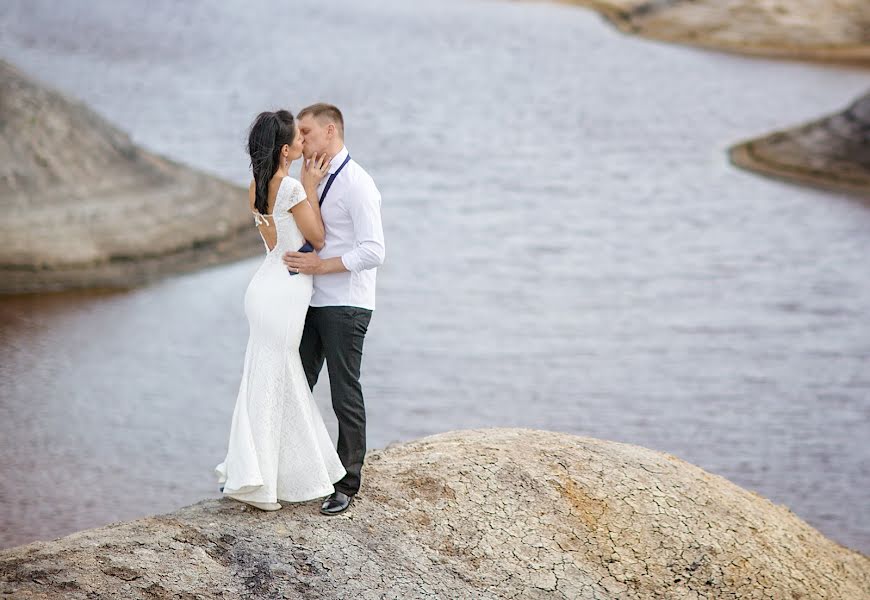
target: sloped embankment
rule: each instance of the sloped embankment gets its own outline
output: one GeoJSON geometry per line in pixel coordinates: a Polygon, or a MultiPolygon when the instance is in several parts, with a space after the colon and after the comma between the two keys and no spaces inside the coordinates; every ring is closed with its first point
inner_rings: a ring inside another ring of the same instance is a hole
{"type": "Polygon", "coordinates": [[[0,222],[0,294],[91,287],[129,287],[171,273],[183,272],[260,253],[264,249],[248,210],[246,190],[134,146],[128,136],[82,104],[39,84],[7,63],[0,61],[0,207],[4,215],[0,222]]]}

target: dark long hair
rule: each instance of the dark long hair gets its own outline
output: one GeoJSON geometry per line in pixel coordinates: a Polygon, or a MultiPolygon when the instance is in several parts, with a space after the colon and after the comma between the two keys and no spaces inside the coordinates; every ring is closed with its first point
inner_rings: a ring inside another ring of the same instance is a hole
{"type": "Polygon", "coordinates": [[[258,115],[251,127],[248,142],[248,148],[255,185],[255,208],[262,214],[267,214],[268,208],[268,197],[269,183],[278,168],[281,148],[286,144],[292,146],[295,137],[296,129],[293,114],[283,109],[275,112],[263,112],[258,115]]]}

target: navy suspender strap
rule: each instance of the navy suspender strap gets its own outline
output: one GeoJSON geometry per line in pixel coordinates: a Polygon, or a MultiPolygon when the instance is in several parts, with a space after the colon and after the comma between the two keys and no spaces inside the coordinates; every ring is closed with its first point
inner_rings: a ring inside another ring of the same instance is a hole
{"type": "Polygon", "coordinates": [[[342,163],[334,173],[328,179],[320,198],[319,203],[322,207],[322,205],[334,180],[345,166],[350,160],[352,156],[348,155],[342,163]]]}
{"type": "MultiPolygon", "coordinates": [[[[319,201],[321,207],[335,179],[341,171],[347,164],[351,160],[351,156],[349,154],[335,172],[330,175],[325,185],[319,201]]],[[[306,241],[304,245],[297,252],[313,252],[314,250],[313,246],[306,241]]],[[[296,275],[297,273],[290,271],[290,275],[296,275]]]]}

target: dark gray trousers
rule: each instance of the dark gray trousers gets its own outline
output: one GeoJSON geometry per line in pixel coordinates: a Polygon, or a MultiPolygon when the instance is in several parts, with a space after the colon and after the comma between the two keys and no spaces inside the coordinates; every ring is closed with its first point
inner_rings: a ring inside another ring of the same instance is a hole
{"type": "Polygon", "coordinates": [[[330,306],[326,307],[309,307],[300,346],[300,353],[309,386],[313,390],[326,360],[330,383],[332,403],[338,422],[337,453],[348,474],[334,484],[335,489],[349,495],[357,494],[361,483],[361,471],[366,450],[365,426],[366,422],[362,389],[359,381],[364,340],[372,314],[371,310],[349,306],[330,306]]]}

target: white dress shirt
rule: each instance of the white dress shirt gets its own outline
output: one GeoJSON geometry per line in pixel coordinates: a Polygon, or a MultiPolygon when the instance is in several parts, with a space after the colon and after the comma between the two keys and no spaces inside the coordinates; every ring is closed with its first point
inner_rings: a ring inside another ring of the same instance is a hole
{"type": "MultiPolygon", "coordinates": [[[[335,178],[321,207],[321,212],[325,228],[325,245],[317,254],[323,259],[340,257],[347,271],[314,276],[311,307],[336,306],[352,306],[374,310],[377,267],[383,263],[385,256],[385,247],[381,216],[381,196],[372,178],[364,169],[351,159],[335,178]]],[[[330,176],[341,166],[348,154],[347,147],[343,148],[331,161],[328,174],[321,182],[317,191],[320,198],[330,176]]]]}

